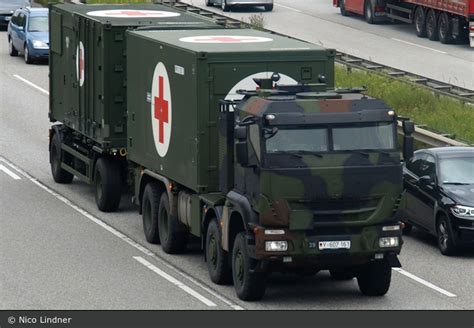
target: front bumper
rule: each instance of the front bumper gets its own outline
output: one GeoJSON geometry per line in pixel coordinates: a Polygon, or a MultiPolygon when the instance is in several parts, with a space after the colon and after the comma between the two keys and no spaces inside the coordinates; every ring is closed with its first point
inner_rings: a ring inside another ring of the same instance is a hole
{"type": "Polygon", "coordinates": [[[49,58],[49,49],[38,49],[31,47],[29,52],[30,56],[34,57],[36,59],[45,59],[49,58]]]}
{"type": "Polygon", "coordinates": [[[273,4],[273,0],[260,0],[256,1],[242,0],[227,0],[227,4],[231,6],[258,6],[269,5],[273,4]]]}
{"type": "Polygon", "coordinates": [[[451,224],[455,235],[455,240],[456,244],[465,245],[474,245],[474,220],[470,219],[464,219],[456,217],[450,213],[451,224]]]}
{"type": "MultiPolygon", "coordinates": [[[[363,264],[376,258],[385,257],[389,254],[394,255],[399,255],[403,243],[401,230],[391,231],[383,231],[381,225],[361,228],[357,233],[337,234],[327,235],[317,234],[317,231],[311,231],[282,229],[285,233],[277,235],[266,235],[264,227],[257,227],[254,231],[254,240],[249,240],[249,248],[254,248],[254,256],[256,259],[287,263],[304,262],[312,266],[317,266],[322,269],[338,266],[363,264]],[[320,245],[319,243],[325,241],[350,241],[350,249],[319,249],[320,245]],[[289,248],[285,251],[265,251],[265,243],[268,241],[287,241],[289,248]],[[397,247],[379,247],[379,239],[382,237],[397,237],[399,242],[397,247]]],[[[342,227],[340,231],[345,231],[342,227]]]]}

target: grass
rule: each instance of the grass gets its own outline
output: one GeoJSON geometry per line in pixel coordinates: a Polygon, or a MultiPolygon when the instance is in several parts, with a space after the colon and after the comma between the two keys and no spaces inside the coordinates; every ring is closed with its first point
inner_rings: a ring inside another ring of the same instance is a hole
{"type": "Polygon", "coordinates": [[[132,3],[153,3],[153,1],[151,0],[87,0],[86,2],[89,4],[101,4],[99,3],[107,4],[114,4],[125,3],[123,4],[132,3]]]}
{"type": "Polygon", "coordinates": [[[336,85],[339,87],[348,87],[365,86],[367,89],[367,95],[382,99],[397,112],[399,116],[408,117],[418,125],[425,125],[430,129],[451,135],[451,137],[466,141],[471,144],[474,144],[474,106],[464,104],[448,97],[438,96],[432,93],[431,91],[376,74],[358,70],[347,71],[345,68],[336,66],[336,85]]]}
{"type": "Polygon", "coordinates": [[[50,3],[56,3],[65,2],[61,0],[34,0],[34,2],[40,4],[44,6],[47,6],[49,2],[50,3]]]}

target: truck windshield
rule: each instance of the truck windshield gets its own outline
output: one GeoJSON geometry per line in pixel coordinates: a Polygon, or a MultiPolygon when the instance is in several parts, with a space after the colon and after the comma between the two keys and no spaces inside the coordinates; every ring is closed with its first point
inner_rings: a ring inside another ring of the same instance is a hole
{"type": "Polygon", "coordinates": [[[341,125],[325,127],[299,128],[283,127],[279,126],[276,133],[266,140],[266,153],[271,154],[285,152],[301,152],[301,153],[337,151],[368,150],[386,150],[395,148],[395,135],[393,123],[388,122],[357,125],[341,125]]]}

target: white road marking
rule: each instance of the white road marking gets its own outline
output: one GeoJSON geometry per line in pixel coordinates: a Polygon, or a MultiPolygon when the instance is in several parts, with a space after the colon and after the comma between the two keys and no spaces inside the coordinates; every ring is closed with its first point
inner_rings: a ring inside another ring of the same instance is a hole
{"type": "Polygon", "coordinates": [[[171,276],[154,265],[148,261],[139,256],[134,256],[133,258],[145,266],[152,271],[159,275],[184,291],[190,295],[194,297],[209,307],[213,307],[218,306],[211,301],[188,286],[171,276]]]}
{"type": "Polygon", "coordinates": [[[216,298],[235,310],[245,310],[244,308],[234,303],[197,280],[183,271],[162,259],[146,248],[125,235],[85,210],[76,205],[71,201],[48,187],[11,162],[0,156],[0,162],[4,163],[36,185],[45,191],[81,214],[93,222],[97,224],[113,234],[122,240],[140,251],[144,254],[159,262],[171,270],[172,270],[216,298]]]}
{"type": "Polygon", "coordinates": [[[20,180],[21,178],[17,175],[5,167],[6,166],[0,165],[0,171],[2,171],[8,175],[15,180],[20,180]]]}
{"type": "Polygon", "coordinates": [[[13,76],[23,82],[34,88],[43,93],[47,95],[49,95],[49,92],[46,90],[29,81],[18,75],[14,74],[13,76]]]}
{"type": "Polygon", "coordinates": [[[457,297],[456,295],[437,286],[421,278],[417,277],[417,276],[406,271],[400,268],[393,268],[393,270],[394,270],[405,276],[418,282],[432,289],[449,297],[457,297]]]}
{"type": "Polygon", "coordinates": [[[442,54],[447,54],[446,52],[431,48],[423,46],[417,44],[402,40],[395,38],[390,38],[395,41],[396,41],[410,45],[414,46],[435,52],[442,54]]]}
{"type": "Polygon", "coordinates": [[[276,4],[273,5],[280,7],[296,12],[300,13],[303,12],[299,10],[294,8],[279,4],[274,3],[276,4]]]}

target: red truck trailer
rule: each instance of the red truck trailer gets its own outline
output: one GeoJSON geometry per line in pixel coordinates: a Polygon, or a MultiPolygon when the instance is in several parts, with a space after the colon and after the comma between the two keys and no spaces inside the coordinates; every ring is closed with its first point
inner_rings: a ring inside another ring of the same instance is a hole
{"type": "Polygon", "coordinates": [[[389,19],[408,23],[414,25],[416,32],[419,37],[427,37],[431,40],[439,40],[443,43],[452,43],[469,39],[470,46],[474,48],[474,0],[333,0],[333,5],[340,8],[342,15],[347,16],[351,14],[357,14],[365,16],[366,21],[371,24],[389,19]]]}

